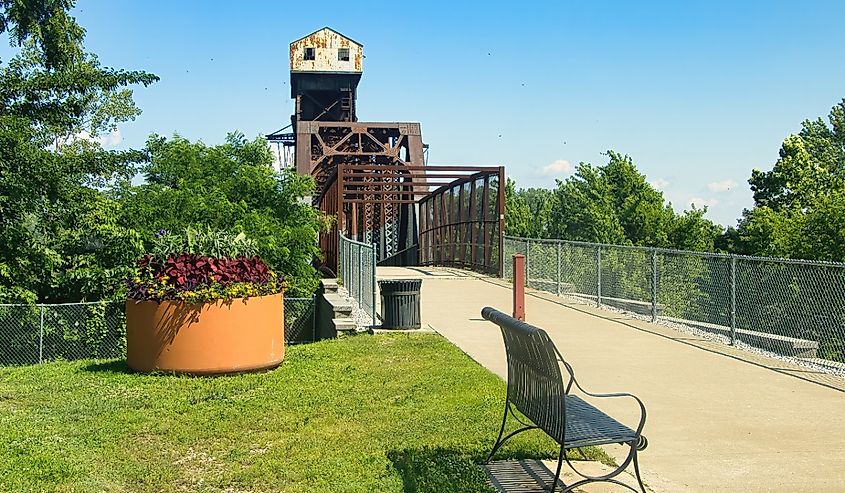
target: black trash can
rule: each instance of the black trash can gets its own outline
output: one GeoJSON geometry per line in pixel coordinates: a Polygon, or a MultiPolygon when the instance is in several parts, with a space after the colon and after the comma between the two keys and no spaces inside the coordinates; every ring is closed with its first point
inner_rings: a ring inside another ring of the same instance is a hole
{"type": "Polygon", "coordinates": [[[420,298],[421,279],[399,279],[397,280],[382,280],[378,281],[381,294],[382,328],[391,329],[421,329],[420,298]]]}

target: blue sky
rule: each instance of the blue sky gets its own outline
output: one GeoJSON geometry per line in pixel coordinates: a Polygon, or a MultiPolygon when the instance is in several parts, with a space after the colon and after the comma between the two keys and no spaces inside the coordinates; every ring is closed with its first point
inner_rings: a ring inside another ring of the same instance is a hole
{"type": "Polygon", "coordinates": [[[168,135],[174,132],[210,143],[221,142],[228,131],[237,129],[252,137],[287,125],[293,104],[289,97],[288,43],[326,24],[364,44],[365,58],[358,105],[360,121],[420,121],[432,164],[503,165],[520,186],[551,186],[579,161],[604,164],[603,150],[611,149],[631,155],[641,172],[661,188],[677,209],[686,208],[691,200],[710,207],[709,218],[730,225],[752,201],[746,181],[752,168],[770,169],[783,139],[799,129],[801,120],[823,116],[845,95],[845,28],[845,2],[487,2],[468,5],[460,2],[277,2],[149,1],[80,1],[74,13],[88,32],[86,46],[108,66],[151,71],[161,77],[160,83],[136,91],[136,101],[145,113],[134,122],[122,125],[119,147],[141,147],[150,132],[168,135]]]}

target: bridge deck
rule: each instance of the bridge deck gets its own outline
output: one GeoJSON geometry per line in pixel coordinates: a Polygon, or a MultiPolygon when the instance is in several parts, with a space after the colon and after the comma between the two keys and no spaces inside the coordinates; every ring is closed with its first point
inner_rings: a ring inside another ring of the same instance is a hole
{"type": "MultiPolygon", "coordinates": [[[[649,416],[645,431],[651,445],[640,457],[644,479],[656,491],[842,491],[845,487],[845,383],[831,376],[821,377],[805,369],[773,359],[710,342],[691,335],[543,293],[530,293],[526,298],[527,321],[546,329],[562,353],[573,365],[583,386],[595,392],[629,391],[641,397],[648,407],[649,416]]],[[[452,269],[387,267],[378,269],[378,278],[423,278],[421,319],[480,363],[505,379],[506,367],[504,348],[497,327],[481,318],[480,309],[487,305],[511,312],[511,289],[500,281],[452,269]]],[[[635,411],[622,405],[604,406],[614,415],[635,411]]]]}

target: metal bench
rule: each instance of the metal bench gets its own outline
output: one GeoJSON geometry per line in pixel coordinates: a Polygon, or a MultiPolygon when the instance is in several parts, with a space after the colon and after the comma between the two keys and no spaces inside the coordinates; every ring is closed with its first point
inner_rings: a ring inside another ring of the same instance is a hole
{"type": "Polygon", "coordinates": [[[646,491],[639,473],[637,454],[648,445],[642,433],[646,418],[645,406],[639,398],[628,393],[596,394],[585,391],[576,381],[572,367],[565,361],[545,331],[489,307],[482,309],[482,317],[500,326],[506,349],[508,366],[507,392],[504,415],[499,435],[485,463],[490,460],[505,441],[519,433],[533,429],[541,429],[560,445],[557,469],[549,491],[554,492],[559,482],[563,486],[562,492],[568,492],[587,483],[602,481],[617,484],[637,492],[637,489],[614,478],[633,463],[636,480],[642,493],[646,491]],[[578,471],[567,456],[565,451],[598,445],[619,444],[631,447],[627,457],[615,470],[603,476],[587,476],[578,471]],[[640,420],[635,430],[626,426],[571,392],[573,385],[584,395],[597,398],[612,397],[631,397],[640,406],[640,420]],[[570,485],[559,481],[562,463],[564,459],[573,470],[584,478],[570,485]],[[503,437],[509,413],[523,426],[503,437]],[[527,423],[514,413],[514,407],[532,422],[527,423]],[[569,377],[565,382],[560,369],[562,363],[569,377]]]}

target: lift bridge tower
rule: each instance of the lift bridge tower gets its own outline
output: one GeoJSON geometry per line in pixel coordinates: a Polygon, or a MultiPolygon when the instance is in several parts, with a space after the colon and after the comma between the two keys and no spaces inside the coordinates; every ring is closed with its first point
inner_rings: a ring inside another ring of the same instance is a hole
{"type": "Polygon", "coordinates": [[[295,111],[291,118],[291,132],[269,134],[267,139],[293,149],[294,164],[298,173],[311,176],[316,180],[317,190],[312,198],[313,204],[329,214],[337,215],[336,229],[321,236],[320,243],[326,258],[326,266],[335,270],[337,254],[337,231],[376,247],[379,261],[389,258],[417,244],[418,236],[414,196],[428,191],[421,169],[425,164],[424,147],[419,123],[373,122],[359,122],[357,116],[357,90],[363,71],[363,45],[327,27],[290,43],[290,76],[291,96],[295,101],[295,111]]]}

